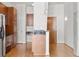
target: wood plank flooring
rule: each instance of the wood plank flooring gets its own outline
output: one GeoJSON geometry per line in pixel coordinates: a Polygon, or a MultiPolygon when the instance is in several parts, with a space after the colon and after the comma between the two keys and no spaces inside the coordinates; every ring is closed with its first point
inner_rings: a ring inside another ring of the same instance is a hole
{"type": "MultiPolygon", "coordinates": [[[[68,46],[65,44],[51,44],[50,47],[50,57],[73,57],[74,56],[73,49],[72,49],[68,46]]],[[[32,50],[31,46],[32,48],[31,43],[27,43],[29,44],[17,44],[15,48],[14,48],[9,52],[6,54],[6,57],[32,57],[33,56],[32,51],[32,50]]]]}
{"type": "Polygon", "coordinates": [[[50,47],[50,56],[53,57],[73,57],[74,56],[75,57],[73,49],[65,44],[51,44],[50,47]]]}
{"type": "Polygon", "coordinates": [[[6,54],[6,57],[23,57],[27,56],[28,57],[32,56],[32,52],[31,45],[30,43],[28,44],[17,44],[15,48],[14,48],[9,52],[6,54]]]}

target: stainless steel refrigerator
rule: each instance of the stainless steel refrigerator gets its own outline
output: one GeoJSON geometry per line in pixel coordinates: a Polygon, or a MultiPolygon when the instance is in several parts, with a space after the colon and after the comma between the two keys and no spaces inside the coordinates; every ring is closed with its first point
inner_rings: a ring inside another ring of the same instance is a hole
{"type": "Polygon", "coordinates": [[[0,57],[5,56],[5,33],[6,35],[5,30],[5,15],[4,14],[0,14],[0,57]]]}

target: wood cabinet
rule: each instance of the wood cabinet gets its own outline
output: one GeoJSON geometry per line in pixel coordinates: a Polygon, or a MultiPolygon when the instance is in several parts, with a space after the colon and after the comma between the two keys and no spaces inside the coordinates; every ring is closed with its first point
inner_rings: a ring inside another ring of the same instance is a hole
{"type": "Polygon", "coordinates": [[[6,37],[6,45],[5,43],[6,47],[6,51],[7,53],[10,49],[11,50],[12,47],[15,47],[16,43],[16,36],[17,34],[16,35],[17,32],[16,30],[17,22],[16,16],[17,18],[16,13],[16,9],[13,7],[8,7],[1,3],[0,4],[0,13],[5,15],[5,23],[6,37]]]}
{"type": "Polygon", "coordinates": [[[0,13],[7,15],[7,6],[3,5],[5,4],[0,3],[0,13]]]}
{"type": "Polygon", "coordinates": [[[41,35],[37,34],[38,35],[32,35],[32,49],[33,55],[38,56],[44,56],[46,51],[45,50],[45,42],[46,36],[45,35],[41,35]]]}
{"type": "Polygon", "coordinates": [[[26,17],[27,18],[26,21],[26,25],[29,26],[33,26],[33,14],[27,14],[26,17]]]}
{"type": "Polygon", "coordinates": [[[10,49],[11,51],[11,48],[15,47],[16,43],[16,25],[17,27],[16,22],[17,22],[16,19],[16,9],[12,7],[8,7],[7,17],[6,24],[6,34],[7,38],[6,43],[6,51],[7,53],[10,49]]]}
{"type": "Polygon", "coordinates": [[[14,19],[14,9],[12,7],[8,7],[8,12],[6,24],[7,30],[6,32],[10,34],[13,34],[14,32],[14,23],[13,25],[14,19]]]}

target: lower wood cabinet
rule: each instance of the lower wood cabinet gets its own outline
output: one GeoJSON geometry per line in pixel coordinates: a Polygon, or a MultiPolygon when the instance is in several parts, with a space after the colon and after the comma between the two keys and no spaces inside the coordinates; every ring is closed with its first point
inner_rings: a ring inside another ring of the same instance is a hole
{"type": "Polygon", "coordinates": [[[6,37],[6,53],[10,51],[12,48],[16,46],[16,42],[15,38],[16,40],[16,35],[12,34],[11,34],[7,36],[6,37]]]}
{"type": "Polygon", "coordinates": [[[6,37],[7,41],[6,39],[6,47],[10,46],[11,44],[12,46],[13,40],[13,35],[10,35],[6,37]]]}
{"type": "Polygon", "coordinates": [[[46,45],[46,36],[44,35],[35,34],[37,35],[33,35],[32,38],[32,51],[34,56],[44,56],[45,55],[46,45]]]}
{"type": "Polygon", "coordinates": [[[11,47],[12,49],[13,41],[13,35],[10,35],[6,36],[6,52],[10,51],[11,47]]]}

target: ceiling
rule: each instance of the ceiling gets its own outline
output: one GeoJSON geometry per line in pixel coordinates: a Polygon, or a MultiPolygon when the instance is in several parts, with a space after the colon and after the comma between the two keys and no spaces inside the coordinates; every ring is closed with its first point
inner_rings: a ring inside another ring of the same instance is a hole
{"type": "MultiPolygon", "coordinates": [[[[2,3],[8,6],[10,6],[18,4],[26,4],[26,6],[32,6],[32,3],[34,2],[4,2],[2,3]]],[[[64,4],[64,2],[48,2],[48,5],[52,5],[59,4],[64,4]]]]}
{"type": "Polygon", "coordinates": [[[60,4],[64,4],[64,2],[48,2],[48,5],[53,5],[60,4]]]}
{"type": "Polygon", "coordinates": [[[26,6],[32,6],[32,3],[34,2],[1,2],[7,6],[12,6],[18,4],[26,4],[26,6]]]}

